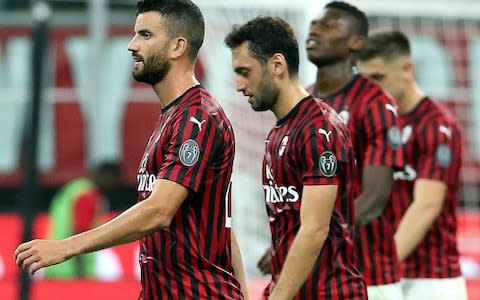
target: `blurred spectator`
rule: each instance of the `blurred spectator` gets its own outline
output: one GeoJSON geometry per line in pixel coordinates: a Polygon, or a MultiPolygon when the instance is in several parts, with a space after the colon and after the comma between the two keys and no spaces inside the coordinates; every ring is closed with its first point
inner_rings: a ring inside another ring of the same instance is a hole
{"type": "MultiPolygon", "coordinates": [[[[103,162],[91,170],[90,178],[78,178],[69,182],[57,192],[52,201],[49,212],[50,216],[49,239],[63,239],[77,233],[88,230],[102,223],[105,219],[108,203],[105,197],[119,188],[121,181],[121,173],[120,166],[114,162],[103,162]]],[[[95,266],[96,262],[95,254],[87,254],[72,259],[62,264],[53,266],[47,269],[46,273],[46,277],[53,278],[75,278],[79,277],[96,278],[95,266]]]]}

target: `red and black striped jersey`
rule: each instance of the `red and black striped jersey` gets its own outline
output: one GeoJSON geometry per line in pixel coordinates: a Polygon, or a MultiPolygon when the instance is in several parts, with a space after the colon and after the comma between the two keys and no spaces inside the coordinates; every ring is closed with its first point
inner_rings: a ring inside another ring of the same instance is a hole
{"type": "MultiPolygon", "coordinates": [[[[396,101],[378,85],[369,79],[357,73],[348,84],[340,90],[332,94],[322,98],[335,110],[348,126],[352,137],[359,176],[361,177],[365,166],[369,165],[388,166],[398,170],[404,166],[404,159],[400,136],[400,123],[396,101]]],[[[391,203],[389,203],[380,217],[372,220],[366,225],[361,227],[355,237],[359,268],[362,272],[368,285],[376,285],[393,283],[400,279],[397,268],[396,250],[393,238],[394,232],[394,225],[391,219],[387,218],[386,214],[391,207],[391,203]]]]}
{"type": "Polygon", "coordinates": [[[289,250],[300,227],[300,213],[303,185],[338,185],[338,194],[332,214],[328,236],[311,273],[294,299],[366,299],[366,286],[354,262],[352,233],[353,229],[353,203],[355,194],[354,175],[354,157],[348,130],[335,112],[327,105],[309,95],[294,107],[285,117],[278,121],[275,127],[270,132],[266,141],[266,152],[264,157],[262,174],[265,199],[272,237],[272,280],[263,293],[267,299],[278,280],[289,250]]]}
{"type": "Polygon", "coordinates": [[[457,229],[456,215],[459,191],[459,180],[462,149],[462,140],[460,127],[452,115],[443,107],[428,98],[424,98],[412,112],[401,116],[402,124],[402,141],[405,145],[407,164],[404,170],[394,174],[394,182],[392,196],[395,217],[398,225],[408,206],[412,203],[415,181],[420,178],[438,180],[448,185],[442,211],[414,252],[405,259],[403,276],[409,278],[442,278],[457,277],[461,275],[456,233],[457,229]]]}
{"type": "Polygon", "coordinates": [[[141,268],[142,288],[142,299],[242,299],[240,285],[234,277],[231,262],[230,198],[231,176],[235,149],[234,134],[230,123],[220,106],[202,86],[196,86],[189,89],[181,96],[162,110],[139,167],[138,178],[138,201],[144,201],[151,193],[155,179],[164,179],[178,183],[189,190],[189,194],[176,213],[169,227],[157,231],[141,239],[139,260],[141,268]]]}

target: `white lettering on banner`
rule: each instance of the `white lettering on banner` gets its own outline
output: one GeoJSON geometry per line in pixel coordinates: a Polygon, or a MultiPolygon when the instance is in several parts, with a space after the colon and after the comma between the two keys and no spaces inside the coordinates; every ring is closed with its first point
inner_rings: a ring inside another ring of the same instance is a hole
{"type": "Polygon", "coordinates": [[[116,37],[105,44],[105,53],[91,53],[89,40],[85,37],[75,37],[66,40],[65,46],[73,73],[74,83],[77,88],[82,111],[87,122],[88,158],[89,162],[96,162],[106,159],[117,159],[121,157],[121,122],[130,87],[132,62],[127,48],[129,37],[116,37]],[[92,89],[91,65],[97,63],[96,71],[101,73],[101,89],[96,91],[92,89]]]}
{"type": "MultiPolygon", "coordinates": [[[[11,172],[18,168],[22,132],[24,128],[27,104],[31,101],[30,96],[32,67],[30,59],[31,55],[32,43],[30,38],[24,37],[16,37],[7,40],[4,55],[0,56],[0,89],[1,93],[0,104],[0,140],[2,145],[0,148],[0,172],[11,172]]],[[[52,169],[55,162],[53,116],[52,101],[48,98],[53,96],[45,91],[43,101],[40,112],[38,162],[40,170],[45,171],[52,169]]],[[[49,86],[51,85],[51,78],[44,76],[45,83],[49,86]]],[[[52,74],[47,69],[45,75],[52,74]]]]}

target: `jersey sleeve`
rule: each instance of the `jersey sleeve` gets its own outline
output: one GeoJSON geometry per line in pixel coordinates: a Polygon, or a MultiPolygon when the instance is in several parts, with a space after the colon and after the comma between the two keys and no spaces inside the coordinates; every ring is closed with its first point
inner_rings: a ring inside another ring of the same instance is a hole
{"type": "Polygon", "coordinates": [[[301,136],[297,142],[298,146],[301,150],[299,156],[299,162],[303,175],[302,181],[304,185],[335,185],[340,183],[340,174],[348,161],[348,147],[351,143],[340,129],[328,121],[324,120],[319,122],[313,122],[304,127],[302,130],[301,136]]]}
{"type": "Polygon", "coordinates": [[[169,129],[169,137],[164,145],[162,145],[162,150],[155,155],[163,155],[163,159],[157,158],[157,161],[162,161],[162,164],[157,175],[157,179],[164,179],[173,181],[195,192],[197,192],[208,170],[210,164],[214,159],[216,148],[223,140],[221,125],[216,122],[205,110],[198,108],[189,108],[180,112],[170,124],[169,129]]]}
{"type": "Polygon", "coordinates": [[[364,137],[367,144],[363,156],[363,165],[367,165],[388,166],[397,169],[403,168],[405,163],[400,130],[400,121],[397,106],[395,100],[382,92],[377,94],[374,99],[370,100],[367,105],[365,112],[360,124],[364,129],[364,137]]]}
{"type": "Polygon", "coordinates": [[[420,132],[418,139],[419,154],[417,172],[417,178],[432,179],[442,181],[448,184],[458,182],[459,171],[461,163],[461,148],[462,142],[460,132],[456,127],[440,120],[436,120],[427,124],[420,132]]]}

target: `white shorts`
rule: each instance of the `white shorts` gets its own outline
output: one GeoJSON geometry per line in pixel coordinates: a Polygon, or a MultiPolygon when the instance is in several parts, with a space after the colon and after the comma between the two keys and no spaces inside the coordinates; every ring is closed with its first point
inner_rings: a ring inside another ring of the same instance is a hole
{"type": "Polygon", "coordinates": [[[371,285],[367,286],[367,290],[368,298],[370,300],[403,300],[402,290],[401,286],[399,282],[394,283],[382,285],[371,285]]]}
{"type": "Polygon", "coordinates": [[[435,279],[431,278],[411,279],[405,278],[401,280],[401,284],[404,297],[405,300],[416,300],[420,299],[431,300],[467,300],[467,291],[465,279],[462,277],[457,277],[455,278],[447,278],[435,279]]]}

